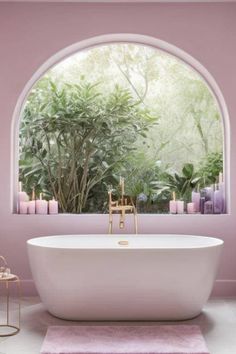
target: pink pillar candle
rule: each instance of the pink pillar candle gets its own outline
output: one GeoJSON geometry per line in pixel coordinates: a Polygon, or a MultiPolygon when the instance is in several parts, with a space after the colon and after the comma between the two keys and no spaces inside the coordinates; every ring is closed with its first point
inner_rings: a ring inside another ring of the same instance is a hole
{"type": "Polygon", "coordinates": [[[36,212],[36,204],[35,200],[32,200],[28,202],[28,213],[31,214],[35,214],[36,212]]]}
{"type": "Polygon", "coordinates": [[[29,198],[26,192],[22,191],[22,182],[19,182],[19,190],[18,194],[17,207],[17,212],[21,213],[20,210],[20,203],[23,202],[28,202],[29,200],[29,198]]]}
{"type": "Polygon", "coordinates": [[[23,201],[24,202],[25,202],[29,201],[29,197],[26,192],[22,191],[20,192],[18,192],[18,199],[19,203],[23,201]]]}
{"type": "Polygon", "coordinates": [[[47,201],[42,199],[42,193],[40,193],[40,199],[37,199],[35,203],[36,205],[36,214],[48,214],[48,203],[47,201]]]}
{"type": "Polygon", "coordinates": [[[195,204],[192,202],[188,203],[187,204],[187,212],[188,214],[192,214],[195,213],[195,204]]]}
{"type": "Polygon", "coordinates": [[[49,214],[58,214],[58,203],[54,198],[51,200],[49,200],[49,214]]]}
{"type": "Polygon", "coordinates": [[[21,201],[19,205],[19,213],[22,214],[27,214],[28,212],[28,202],[26,201],[21,201]]]}
{"type": "Polygon", "coordinates": [[[177,202],[177,213],[179,214],[183,214],[184,212],[184,201],[178,200],[177,200],[176,204],[177,202]]]}
{"type": "Polygon", "coordinates": [[[172,214],[176,214],[177,212],[177,202],[174,200],[170,200],[169,203],[169,212],[172,214]]]}
{"type": "Polygon", "coordinates": [[[195,206],[195,210],[196,212],[200,212],[200,201],[201,195],[200,197],[200,192],[197,192],[193,191],[192,194],[192,202],[193,202],[195,206]]]}
{"type": "Polygon", "coordinates": [[[22,191],[22,182],[19,182],[19,188],[18,197],[18,201],[21,202],[21,201],[25,202],[29,201],[29,198],[26,192],[22,191]]]}

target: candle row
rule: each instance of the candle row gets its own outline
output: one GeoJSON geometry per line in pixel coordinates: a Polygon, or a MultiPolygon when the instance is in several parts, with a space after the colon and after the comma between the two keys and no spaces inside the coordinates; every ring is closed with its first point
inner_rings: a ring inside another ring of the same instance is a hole
{"type": "Polygon", "coordinates": [[[219,183],[218,183],[214,185],[203,188],[201,191],[193,191],[192,194],[192,201],[194,202],[195,206],[196,212],[200,212],[202,214],[221,214],[226,212],[225,189],[225,185],[223,180],[223,176],[222,171],[219,175],[219,183]]]}
{"type": "Polygon", "coordinates": [[[19,202],[19,214],[58,214],[58,203],[55,199],[47,201],[42,199],[37,199],[39,200],[23,201],[19,202]]]}
{"type": "Polygon", "coordinates": [[[176,213],[180,214],[184,213],[184,202],[180,200],[171,200],[169,203],[169,210],[171,214],[178,214],[176,213]]]}
{"type": "MultiPolygon", "coordinates": [[[[218,214],[225,213],[225,186],[223,180],[223,175],[221,172],[219,175],[219,183],[214,185],[203,188],[201,191],[197,190],[198,191],[192,191],[191,202],[187,203],[187,213],[190,214],[196,213],[207,214],[218,214]]],[[[169,203],[169,212],[172,214],[180,214],[184,213],[184,201],[175,200],[175,192],[173,192],[173,199],[169,203]]]]}
{"type": "Polygon", "coordinates": [[[173,200],[170,200],[169,203],[169,212],[172,214],[180,214],[184,213],[184,201],[180,200],[176,200],[176,195],[174,191],[172,195],[173,196],[173,200]]]}
{"type": "MultiPolygon", "coordinates": [[[[199,201],[199,203],[193,202],[191,202],[187,203],[187,213],[190,214],[198,213],[205,214],[219,214],[223,213],[221,199],[219,199],[217,194],[216,200],[215,198],[216,203],[210,200],[205,201],[205,197],[201,197],[199,201]]],[[[184,212],[184,202],[182,201],[175,201],[171,200],[169,203],[169,212],[172,214],[183,214],[184,212]]]]}
{"type": "Polygon", "coordinates": [[[35,199],[35,193],[33,189],[32,195],[32,199],[30,200],[29,201],[29,197],[26,192],[22,191],[22,186],[21,181],[19,185],[18,200],[18,213],[21,214],[45,214],[58,214],[58,202],[53,198],[54,199],[48,201],[43,199],[42,194],[41,192],[40,195],[39,199],[35,199]]]}

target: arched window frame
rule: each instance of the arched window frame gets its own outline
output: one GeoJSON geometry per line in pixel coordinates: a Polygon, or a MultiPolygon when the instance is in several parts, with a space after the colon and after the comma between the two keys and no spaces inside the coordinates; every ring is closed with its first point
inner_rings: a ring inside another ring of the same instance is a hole
{"type": "Polygon", "coordinates": [[[69,46],[61,50],[52,56],[45,62],[41,65],[26,84],[18,99],[14,110],[11,129],[11,207],[12,213],[16,212],[17,197],[19,174],[19,130],[21,113],[28,96],[32,88],[39,79],[51,68],[63,60],[78,52],[94,47],[107,44],[122,43],[134,43],[149,46],[163,51],[179,59],[189,66],[201,76],[216,99],[222,119],[223,131],[223,158],[224,164],[223,168],[224,174],[226,202],[226,213],[230,215],[230,127],[230,123],[228,111],[224,97],[217,83],[214,78],[206,68],[196,59],[181,49],[165,41],[150,36],[135,34],[124,33],[120,34],[110,34],[89,38],[69,46]]]}

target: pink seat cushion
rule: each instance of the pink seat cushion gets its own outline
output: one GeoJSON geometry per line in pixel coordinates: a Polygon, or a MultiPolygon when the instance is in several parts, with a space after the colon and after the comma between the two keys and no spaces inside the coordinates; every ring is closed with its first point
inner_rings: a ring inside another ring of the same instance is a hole
{"type": "Polygon", "coordinates": [[[119,325],[93,325],[89,326],[79,325],[77,326],[53,326],[49,327],[41,350],[41,354],[209,354],[203,337],[200,330],[199,326],[193,325],[148,325],[144,326],[126,325],[123,326],[119,325]]]}

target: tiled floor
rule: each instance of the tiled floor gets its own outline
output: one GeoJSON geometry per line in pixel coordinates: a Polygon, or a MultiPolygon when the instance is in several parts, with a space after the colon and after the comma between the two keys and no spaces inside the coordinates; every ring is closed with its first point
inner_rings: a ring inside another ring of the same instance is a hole
{"type": "MultiPolygon", "coordinates": [[[[230,298],[228,299],[211,299],[205,307],[201,315],[192,320],[188,321],[177,322],[177,324],[198,324],[201,328],[211,354],[236,354],[236,298],[230,298]]],[[[22,328],[19,334],[15,336],[6,338],[1,338],[0,343],[0,354],[39,354],[42,343],[48,326],[51,325],[67,325],[84,324],[84,322],[75,322],[65,321],[55,318],[46,312],[43,306],[40,302],[38,298],[29,298],[27,299],[23,299],[22,314],[22,328]]],[[[145,325],[157,324],[155,322],[145,322],[145,325]]]]}

